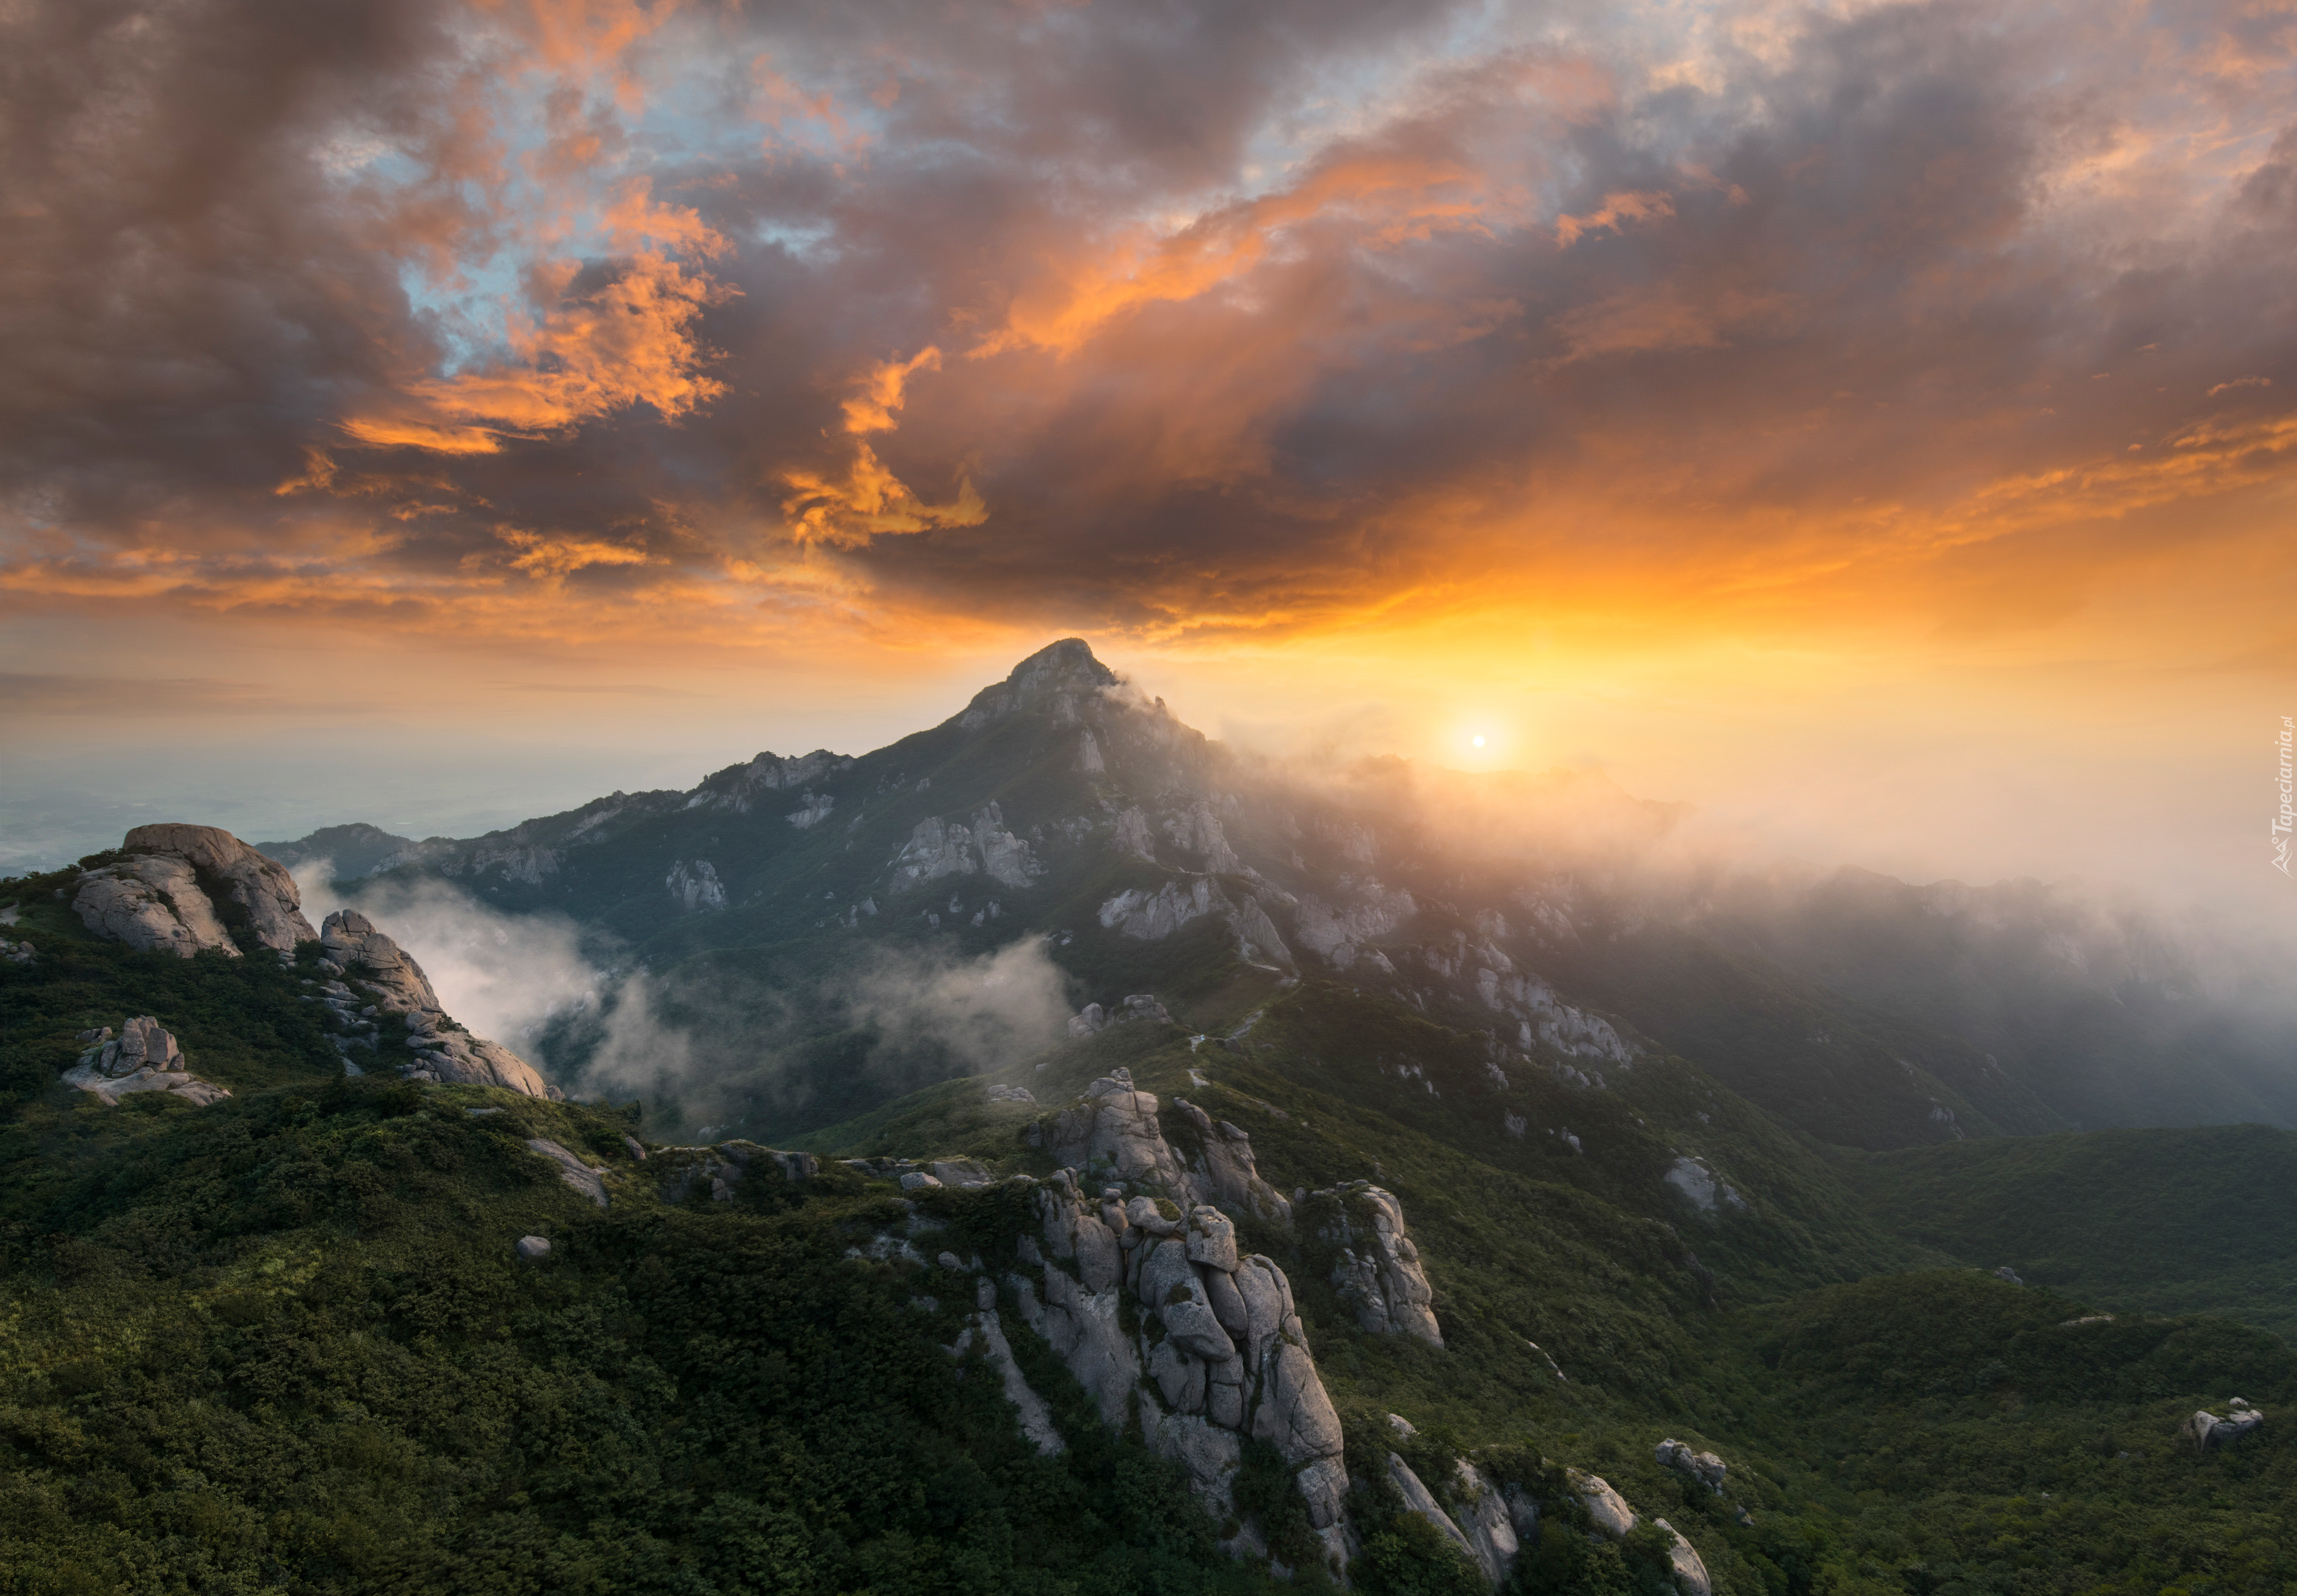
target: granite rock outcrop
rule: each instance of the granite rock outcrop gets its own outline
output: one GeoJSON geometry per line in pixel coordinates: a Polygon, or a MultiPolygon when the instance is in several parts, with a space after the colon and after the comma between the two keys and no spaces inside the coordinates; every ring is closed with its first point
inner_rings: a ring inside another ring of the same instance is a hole
{"type": "Polygon", "coordinates": [[[395,1019],[414,1058],[402,1070],[409,1078],[500,1087],[534,1097],[563,1098],[528,1062],[504,1045],[472,1034],[448,1018],[418,962],[357,910],[339,910],[327,917],[320,932],[322,972],[331,977],[316,995],[354,1034],[364,1036],[372,1046],[380,1041],[384,1015],[395,1019]]]}
{"type": "Polygon", "coordinates": [[[111,1105],[127,1094],[151,1091],[165,1092],[202,1106],[231,1096],[229,1091],[192,1075],[177,1039],[150,1015],[125,1020],[116,1038],[109,1026],[79,1035],[85,1047],[76,1065],[64,1073],[63,1080],[111,1105]]]}
{"type": "Polygon", "coordinates": [[[1268,1442],[1285,1459],[1328,1554],[1343,1567],[1347,1557],[1345,1498],[1348,1484],[1339,1419],[1323,1386],[1284,1271],[1273,1259],[1239,1249],[1234,1219],[1219,1204],[1288,1215],[1281,1199],[1252,1171],[1248,1138],[1230,1126],[1226,1135],[1200,1110],[1176,1101],[1177,1113],[1219,1158],[1186,1161],[1164,1134],[1159,1101],[1120,1070],[1093,1083],[1079,1101],[1033,1128],[1039,1142],[1064,1166],[1037,1188],[1038,1227],[1018,1251],[1039,1273],[1011,1279],[1023,1319],[1057,1351],[1111,1426],[1124,1426],[1136,1412],[1144,1440],[1183,1465],[1200,1497],[1222,1518],[1234,1511],[1233,1486],[1247,1437],[1268,1442]]]}
{"type": "Polygon", "coordinates": [[[1401,1202],[1391,1193],[1366,1181],[1316,1192],[1318,1233],[1341,1249],[1332,1274],[1333,1284],[1364,1330],[1378,1334],[1409,1334],[1439,1349],[1443,1346],[1441,1327],[1432,1309],[1432,1293],[1416,1246],[1407,1234],[1401,1202]]]}
{"type": "Polygon", "coordinates": [[[237,922],[260,945],[285,955],[316,935],[301,912],[299,893],[287,870],[220,828],[177,823],[139,825],[126,834],[121,848],[129,858],[81,873],[73,893],[73,907],[88,928],[142,950],[165,950],[186,958],[209,948],[237,958],[241,952],[228,926],[237,922]]]}
{"type": "Polygon", "coordinates": [[[2226,1415],[2220,1416],[2207,1410],[2197,1410],[2181,1423],[2178,1435],[2200,1453],[2223,1447],[2246,1437],[2261,1428],[2265,1414],[2244,1399],[2236,1398],[2230,1402],[2226,1415]]]}

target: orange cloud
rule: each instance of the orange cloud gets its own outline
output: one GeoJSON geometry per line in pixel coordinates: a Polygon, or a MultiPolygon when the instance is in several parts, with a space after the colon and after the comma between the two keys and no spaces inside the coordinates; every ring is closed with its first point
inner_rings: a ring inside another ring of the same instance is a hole
{"type": "Polygon", "coordinates": [[[888,361],[877,366],[863,379],[856,394],[842,402],[846,432],[857,435],[893,428],[895,415],[902,407],[907,379],[919,369],[939,370],[941,363],[941,351],[929,345],[906,362],[888,361]]]}
{"type": "Polygon", "coordinates": [[[841,479],[801,470],[783,472],[783,481],[794,491],[781,502],[792,532],[799,541],[858,547],[879,534],[911,534],[941,528],[977,527],[987,519],[988,509],[967,476],[960,474],[955,500],[942,506],[922,501],[884,466],[867,443],[858,443],[853,462],[841,479]]]}
{"type": "Polygon", "coordinates": [[[650,556],[641,549],[597,540],[545,535],[514,529],[501,529],[498,534],[502,541],[521,552],[509,562],[511,567],[542,578],[562,577],[589,566],[636,566],[650,563],[650,556]]]}
{"type": "Polygon", "coordinates": [[[1473,226],[1484,206],[1483,181],[1477,172],[1454,160],[1348,151],[1321,164],[1296,187],[1206,212],[1176,229],[1133,226],[1077,261],[1046,261],[1040,280],[1014,297],[1003,325],[969,352],[975,359],[1033,347],[1071,354],[1114,318],[1144,305],[1195,299],[1240,278],[1265,261],[1282,233],[1314,222],[1333,221],[1352,227],[1369,243],[1390,245],[1427,236],[1432,228],[1473,226]]]}
{"type": "Polygon", "coordinates": [[[633,256],[611,282],[586,294],[571,291],[581,268],[573,261],[556,262],[537,273],[537,294],[546,305],[539,317],[514,319],[509,330],[509,359],[474,371],[413,382],[369,412],[345,418],[342,429],[361,442],[376,446],[408,446],[448,454],[484,454],[499,450],[503,436],[537,436],[644,402],[671,421],[724,392],[724,383],[699,371],[707,355],[693,332],[701,310],[735,292],[655,250],[633,256]]]}
{"type": "Polygon", "coordinates": [[[1674,201],[1670,194],[1657,191],[1626,191],[1607,194],[1598,209],[1583,216],[1560,215],[1555,227],[1558,248],[1568,248],[1582,237],[1599,230],[1618,232],[1624,222],[1674,216],[1674,201]]]}
{"type": "MultiPolygon", "coordinates": [[[[793,491],[781,503],[792,534],[800,543],[859,547],[880,534],[911,534],[939,528],[964,528],[982,524],[989,512],[966,474],[960,472],[955,499],[940,506],[921,500],[886,467],[868,443],[856,441],[852,462],[840,477],[795,467],[781,473],[781,481],[793,491]]],[[[893,428],[904,403],[907,381],[916,371],[940,369],[941,352],[929,345],[906,361],[888,360],[873,366],[841,404],[844,431],[856,438],[893,428]]]]}

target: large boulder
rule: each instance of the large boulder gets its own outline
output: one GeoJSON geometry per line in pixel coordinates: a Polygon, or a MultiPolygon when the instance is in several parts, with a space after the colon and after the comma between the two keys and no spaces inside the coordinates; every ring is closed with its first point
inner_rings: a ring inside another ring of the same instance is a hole
{"type": "Polygon", "coordinates": [[[129,830],[122,845],[128,852],[176,856],[189,862],[198,871],[219,884],[226,897],[243,910],[250,930],[263,947],[291,954],[299,942],[311,941],[316,934],[301,911],[299,892],[288,870],[220,828],[180,823],[156,823],[129,830]]]}
{"type": "Polygon", "coordinates": [[[71,906],[90,930],[141,951],[163,950],[187,959],[208,948],[235,958],[241,956],[188,862],[169,856],[143,855],[80,874],[71,906]]]}
{"type": "Polygon", "coordinates": [[[240,954],[225,922],[239,920],[261,945],[286,954],[316,935],[301,912],[298,889],[285,869],[220,828],[177,823],[136,826],[122,840],[127,859],[80,874],[72,905],[88,928],[142,950],[165,950],[187,958],[205,949],[240,954]]]}
{"type": "Polygon", "coordinates": [[[564,1095],[544,1080],[531,1064],[501,1043],[473,1035],[446,1016],[429,981],[415,958],[357,910],[339,910],[327,916],[319,936],[324,968],[341,976],[320,997],[346,1024],[380,1038],[379,1023],[366,1020],[365,1009],[396,1017],[414,1057],[406,1072],[415,1079],[496,1087],[535,1097],[556,1098],[564,1095]]]}
{"type": "Polygon", "coordinates": [[[1623,1498],[1604,1478],[1576,1469],[1569,1469],[1566,1475],[1569,1486],[1588,1512],[1596,1527],[1614,1538],[1623,1538],[1634,1528],[1639,1519],[1623,1498]]]}
{"type": "Polygon", "coordinates": [[[356,976],[373,995],[378,1006],[391,1013],[439,1012],[440,1002],[418,963],[364,914],[347,908],[328,915],[320,933],[323,956],[356,976]]]}
{"type": "Polygon", "coordinates": [[[1664,1519],[1655,1519],[1654,1526],[1668,1533],[1671,1538],[1669,1552],[1672,1571],[1679,1596],[1712,1596],[1712,1581],[1700,1555],[1687,1539],[1664,1519]]]}
{"type": "Polygon", "coordinates": [[[1128,1070],[1120,1069],[1090,1085],[1082,1101],[1054,1117],[1050,1149],[1058,1162],[1092,1177],[1103,1177],[1124,1183],[1185,1190],[1181,1168],[1158,1123],[1159,1100],[1152,1094],[1135,1090],[1128,1070]]]}

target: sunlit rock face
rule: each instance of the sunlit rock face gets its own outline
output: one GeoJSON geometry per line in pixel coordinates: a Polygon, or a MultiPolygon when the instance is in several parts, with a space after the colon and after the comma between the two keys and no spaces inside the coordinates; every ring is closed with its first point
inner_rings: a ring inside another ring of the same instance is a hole
{"type": "Polygon", "coordinates": [[[285,869],[220,828],[163,822],[132,829],[122,842],[129,859],[82,873],[75,888],[72,905],[87,928],[142,950],[165,950],[187,958],[209,948],[236,958],[240,952],[228,925],[239,922],[261,946],[286,954],[317,935],[301,913],[299,892],[285,869]]]}

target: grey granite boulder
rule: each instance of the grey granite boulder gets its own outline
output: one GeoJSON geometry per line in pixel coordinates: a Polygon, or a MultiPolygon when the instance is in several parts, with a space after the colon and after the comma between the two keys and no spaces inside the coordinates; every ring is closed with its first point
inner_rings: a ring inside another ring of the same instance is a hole
{"type": "Polygon", "coordinates": [[[323,999],[347,1024],[373,1027],[381,1015],[396,1016],[416,1060],[406,1071],[416,1079],[497,1087],[537,1098],[563,1097],[529,1063],[503,1044],[471,1034],[448,1019],[419,962],[357,910],[340,910],[327,916],[319,934],[324,968],[338,969],[344,979],[323,989],[323,999]]]}
{"type": "Polygon", "coordinates": [[[167,856],[143,855],[80,874],[71,906],[89,930],[125,943],[140,951],[167,951],[187,959],[208,948],[236,958],[240,954],[186,860],[167,856]]]}
{"type": "Polygon", "coordinates": [[[1667,1531],[1671,1538],[1669,1554],[1676,1586],[1680,1596],[1712,1596],[1712,1581],[1702,1559],[1686,1538],[1662,1518],[1653,1521],[1657,1528],[1667,1531]]]}
{"type": "Polygon", "coordinates": [[[1050,1151],[1059,1163],[1093,1175],[1103,1175],[1128,1184],[1151,1184],[1173,1189],[1183,1185],[1180,1167],[1157,1122],[1158,1099],[1154,1095],[1134,1090],[1129,1071],[1120,1069],[1090,1085],[1083,1101],[1059,1114],[1053,1121],[1050,1151]]]}
{"type": "Polygon", "coordinates": [[[1577,1469],[1569,1469],[1566,1474],[1567,1482],[1586,1508],[1598,1529],[1615,1538],[1624,1538],[1635,1526],[1639,1519],[1620,1494],[1602,1478],[1577,1469]]]}

